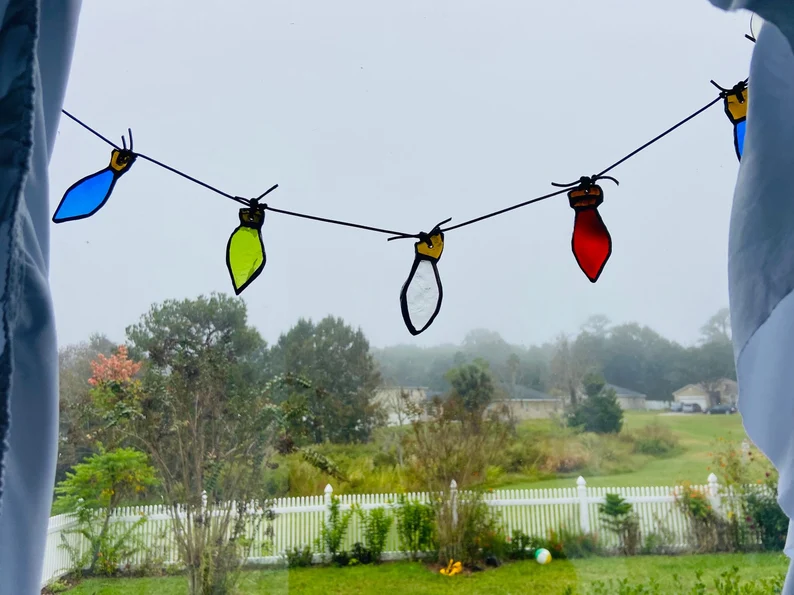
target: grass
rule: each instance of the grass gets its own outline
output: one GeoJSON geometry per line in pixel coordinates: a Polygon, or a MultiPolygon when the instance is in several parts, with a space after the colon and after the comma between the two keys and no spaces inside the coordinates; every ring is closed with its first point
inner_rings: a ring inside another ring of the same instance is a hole
{"type": "MultiPolygon", "coordinates": [[[[315,568],[284,571],[253,571],[244,573],[240,586],[240,594],[276,594],[299,593],[304,595],[409,593],[414,594],[474,594],[515,595],[527,593],[562,594],[567,585],[580,588],[598,580],[605,581],[626,578],[639,582],[654,577],[663,585],[672,588],[672,576],[677,573],[688,587],[694,582],[696,569],[704,571],[704,581],[711,587],[714,578],[734,565],[739,567],[742,580],[754,580],[786,572],[789,560],[781,554],[722,555],[666,557],[598,558],[570,561],[555,561],[544,567],[532,562],[521,562],[504,565],[500,568],[466,576],[444,577],[420,564],[404,562],[346,568],[315,568]]],[[[188,591],[185,577],[132,579],[97,579],[87,580],[67,593],[74,595],[185,595],[188,591]]]]}
{"type": "Polygon", "coordinates": [[[740,441],[746,437],[740,415],[718,415],[714,416],[699,414],[669,415],[644,412],[626,412],[624,420],[625,429],[632,431],[641,431],[644,426],[657,422],[670,428],[679,439],[679,451],[672,456],[660,459],[643,455],[634,455],[635,471],[598,476],[585,473],[573,473],[539,481],[514,475],[505,478],[493,487],[516,489],[543,489],[575,486],[575,479],[581,474],[585,474],[588,485],[596,487],[645,486],[671,486],[686,480],[696,484],[705,484],[709,473],[710,455],[716,440],[720,437],[740,441]]]}

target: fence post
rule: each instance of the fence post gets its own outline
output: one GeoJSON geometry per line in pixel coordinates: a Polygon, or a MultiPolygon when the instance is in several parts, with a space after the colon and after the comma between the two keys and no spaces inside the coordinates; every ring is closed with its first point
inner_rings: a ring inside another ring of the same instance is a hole
{"type": "Polygon", "coordinates": [[[712,472],[708,477],[708,497],[715,512],[719,512],[721,507],[721,500],[719,490],[718,477],[712,472]]]}
{"type": "Polygon", "coordinates": [[[457,500],[458,494],[457,483],[455,479],[452,479],[450,486],[450,502],[452,517],[452,522],[453,526],[457,526],[458,522],[458,504],[457,500]]]}
{"type": "Polygon", "coordinates": [[[202,518],[205,518],[207,505],[208,497],[206,491],[202,491],[202,495],[201,497],[202,503],[201,507],[202,506],[201,510],[202,518]]]}
{"type": "Polygon", "coordinates": [[[324,490],[324,502],[325,508],[324,517],[326,526],[330,523],[330,519],[333,489],[331,485],[327,484],[324,490]]]}
{"type": "Polygon", "coordinates": [[[589,533],[590,531],[589,504],[587,494],[586,480],[580,475],[577,480],[577,488],[579,504],[579,508],[580,528],[583,533],[589,533]]]}

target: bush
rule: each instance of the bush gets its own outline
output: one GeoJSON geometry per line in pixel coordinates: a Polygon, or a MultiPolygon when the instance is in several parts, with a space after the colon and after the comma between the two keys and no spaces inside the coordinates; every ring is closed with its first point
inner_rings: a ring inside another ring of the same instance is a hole
{"type": "Polygon", "coordinates": [[[431,551],[434,547],[435,539],[435,514],[432,506],[416,501],[411,502],[401,495],[395,513],[397,520],[397,530],[400,550],[409,554],[411,560],[417,560],[419,552],[431,551]]]}
{"type": "Polygon", "coordinates": [[[610,433],[619,433],[622,427],[623,419],[623,413],[614,390],[606,387],[604,379],[600,375],[590,374],[583,381],[587,397],[570,410],[567,423],[571,427],[580,427],[587,431],[601,434],[610,433]]]}
{"type": "Polygon", "coordinates": [[[507,538],[506,554],[508,559],[513,560],[522,560],[532,558],[535,548],[533,546],[533,539],[520,530],[514,530],[509,538],[507,538]]]}
{"type": "Polygon", "coordinates": [[[389,515],[385,508],[376,508],[371,510],[367,513],[360,509],[356,510],[363,524],[364,542],[363,546],[360,542],[354,545],[353,555],[360,563],[365,564],[372,562],[379,562],[385,547],[386,541],[394,519],[389,515]],[[355,546],[356,545],[362,546],[357,550],[355,546]]]}
{"type": "Polygon", "coordinates": [[[777,485],[777,473],[767,472],[767,480],[763,486],[755,491],[750,491],[746,496],[747,521],[752,523],[751,528],[756,531],[762,543],[764,549],[770,551],[781,551],[785,545],[789,523],[789,519],[780,507],[777,501],[778,494],[777,485]]]}
{"type": "Polygon", "coordinates": [[[620,551],[623,555],[632,556],[636,554],[641,541],[638,516],[633,510],[632,504],[625,501],[619,494],[607,493],[603,504],[599,504],[598,508],[602,524],[618,537],[620,551]]]}
{"type": "Polygon", "coordinates": [[[655,421],[632,436],[634,441],[633,450],[637,453],[660,457],[669,455],[675,451],[678,445],[678,440],[670,428],[655,421]]]}
{"type": "Polygon", "coordinates": [[[556,531],[550,530],[548,540],[539,540],[534,543],[534,549],[542,547],[549,550],[554,558],[561,559],[570,559],[585,558],[604,554],[604,549],[597,535],[582,532],[579,530],[562,527],[556,531]]]}
{"type": "Polygon", "coordinates": [[[319,541],[323,548],[330,556],[332,561],[341,566],[347,565],[349,558],[346,552],[342,550],[342,543],[347,532],[350,519],[355,511],[351,509],[343,513],[341,510],[340,499],[336,496],[332,496],[329,508],[328,520],[323,522],[321,528],[319,541]]]}
{"type": "Polygon", "coordinates": [[[497,515],[484,501],[482,494],[475,492],[462,492],[458,494],[456,524],[452,504],[449,499],[442,500],[436,508],[436,525],[439,562],[443,563],[451,559],[458,560],[468,567],[476,567],[478,563],[488,558],[494,559],[497,563],[504,558],[507,545],[506,539],[500,528],[497,515]]]}
{"type": "Polygon", "coordinates": [[[287,549],[285,553],[288,568],[311,567],[313,559],[313,554],[309,545],[300,550],[297,546],[291,549],[287,549]]]}
{"type": "Polygon", "coordinates": [[[706,493],[685,483],[676,497],[677,505],[687,519],[689,527],[689,541],[698,553],[717,552],[733,552],[737,550],[737,518],[734,514],[733,521],[729,521],[715,512],[706,493]]]}

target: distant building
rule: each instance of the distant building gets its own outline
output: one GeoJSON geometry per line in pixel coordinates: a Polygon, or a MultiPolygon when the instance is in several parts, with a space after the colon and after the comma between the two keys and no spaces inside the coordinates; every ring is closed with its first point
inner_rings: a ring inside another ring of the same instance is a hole
{"type": "Polygon", "coordinates": [[[647,397],[646,395],[626,388],[607,383],[605,388],[614,390],[616,394],[618,402],[623,410],[645,410],[647,397]]]}
{"type": "Polygon", "coordinates": [[[391,426],[409,425],[416,417],[415,412],[417,408],[423,411],[429,398],[427,387],[382,387],[375,390],[373,402],[380,406],[386,414],[387,418],[386,425],[391,426]]]}
{"type": "Polygon", "coordinates": [[[563,405],[562,399],[556,398],[531,388],[520,385],[511,386],[506,384],[501,384],[500,388],[505,397],[493,401],[487,408],[486,412],[505,412],[515,420],[538,419],[548,418],[562,411],[563,405]]]}
{"type": "Polygon", "coordinates": [[[674,401],[686,404],[696,404],[705,410],[718,404],[723,404],[736,406],[738,398],[738,386],[735,381],[728,379],[722,379],[714,383],[708,385],[704,383],[692,384],[687,385],[673,392],[674,401]]]}

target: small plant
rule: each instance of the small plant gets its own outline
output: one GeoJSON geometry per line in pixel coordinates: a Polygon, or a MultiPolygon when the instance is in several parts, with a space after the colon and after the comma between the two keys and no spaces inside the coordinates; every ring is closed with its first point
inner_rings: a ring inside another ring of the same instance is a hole
{"type": "Polygon", "coordinates": [[[534,540],[520,530],[514,530],[511,535],[507,540],[506,553],[508,558],[512,560],[522,560],[531,558],[536,548],[532,547],[534,540]]]}
{"type": "Polygon", "coordinates": [[[75,466],[73,472],[67,472],[67,478],[56,486],[55,491],[58,496],[54,506],[55,512],[75,512],[78,523],[77,529],[61,534],[62,547],[67,550],[71,559],[71,570],[81,575],[87,567],[87,573],[111,576],[117,573],[122,562],[141,549],[144,545],[134,537],[137,529],[146,522],[145,516],[128,527],[120,528],[111,522],[114,512],[123,500],[135,497],[157,484],[154,468],[149,465],[148,456],[144,453],[131,448],[120,448],[108,451],[98,443],[98,452],[75,466]],[[77,533],[83,536],[91,545],[84,554],[70,544],[64,535],[77,533]]]}
{"type": "Polygon", "coordinates": [[[758,488],[748,493],[746,499],[746,521],[750,522],[752,527],[757,533],[765,550],[772,551],[781,551],[785,545],[789,522],[788,518],[777,502],[778,492],[777,486],[778,482],[778,476],[774,469],[765,473],[766,478],[758,488]]]}
{"type": "Polygon", "coordinates": [[[569,559],[584,558],[602,554],[603,547],[597,535],[582,532],[565,527],[561,527],[557,530],[550,530],[547,539],[531,538],[531,544],[532,550],[543,548],[548,549],[554,559],[569,559]]]}
{"type": "Polygon", "coordinates": [[[621,554],[632,556],[636,554],[641,542],[638,516],[633,510],[632,504],[625,501],[620,495],[608,493],[605,498],[605,502],[598,507],[602,523],[606,529],[614,533],[618,537],[621,554]]]}
{"type": "Polygon", "coordinates": [[[68,591],[71,587],[69,584],[61,580],[56,580],[48,585],[46,589],[50,593],[54,594],[68,591]]]}
{"type": "Polygon", "coordinates": [[[353,546],[350,554],[351,556],[351,563],[354,559],[358,565],[358,563],[365,564],[369,564],[375,561],[373,557],[372,552],[365,546],[360,542],[356,542],[353,546]]]}
{"type": "Polygon", "coordinates": [[[417,560],[419,552],[426,552],[433,549],[435,540],[435,532],[434,528],[435,516],[432,506],[416,501],[411,502],[401,495],[395,512],[400,550],[407,553],[413,561],[417,560]]]}
{"type": "Polygon", "coordinates": [[[312,565],[313,555],[311,548],[307,545],[301,549],[296,546],[291,549],[287,549],[285,553],[288,568],[296,568],[309,567],[312,565]]]}
{"type": "Polygon", "coordinates": [[[380,561],[394,518],[390,516],[385,508],[375,508],[366,513],[362,509],[357,511],[363,525],[364,542],[368,555],[365,557],[370,561],[365,561],[361,556],[356,556],[360,562],[365,564],[371,561],[376,563],[380,561]]]}
{"type": "Polygon", "coordinates": [[[341,511],[340,499],[336,496],[332,496],[327,521],[324,521],[321,527],[320,536],[319,540],[325,550],[330,556],[332,561],[340,566],[344,566],[348,564],[349,558],[348,553],[342,550],[342,543],[347,532],[350,520],[355,511],[353,508],[344,512],[341,511]]]}

